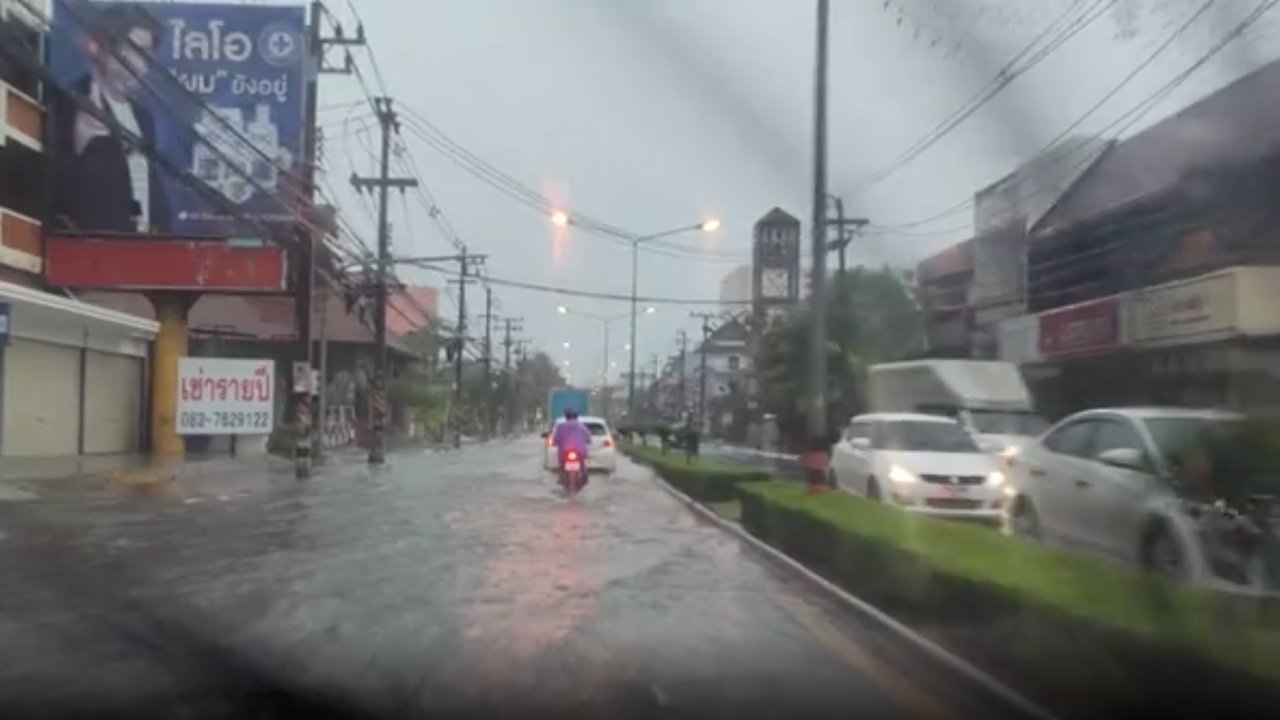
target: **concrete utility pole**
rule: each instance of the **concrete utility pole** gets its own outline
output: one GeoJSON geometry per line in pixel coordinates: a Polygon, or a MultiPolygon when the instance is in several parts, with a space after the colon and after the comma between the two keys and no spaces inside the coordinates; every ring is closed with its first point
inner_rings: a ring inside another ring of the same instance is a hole
{"type": "Polygon", "coordinates": [[[513,333],[522,331],[521,318],[506,317],[502,320],[504,328],[502,345],[504,349],[504,358],[503,362],[505,387],[504,396],[504,429],[507,435],[513,433],[516,409],[515,402],[515,378],[511,364],[512,356],[512,349],[516,342],[513,338],[513,333]]]}
{"type": "Polygon", "coordinates": [[[687,408],[687,383],[686,362],[688,335],[683,329],[677,332],[678,354],[678,406],[680,414],[683,415],[687,408]]]}
{"type": "Polygon", "coordinates": [[[486,439],[492,434],[494,427],[494,399],[492,366],[493,353],[492,336],[493,322],[496,318],[493,312],[493,296],[492,289],[489,285],[485,284],[484,343],[483,372],[483,391],[485,434],[486,439]]]}
{"type": "Polygon", "coordinates": [[[386,434],[389,417],[387,390],[389,359],[387,321],[389,294],[388,287],[391,265],[388,191],[393,188],[403,191],[419,186],[415,178],[396,178],[390,176],[390,162],[392,150],[392,136],[399,131],[398,119],[390,97],[374,98],[374,104],[382,134],[380,166],[379,176],[373,179],[352,175],[351,184],[358,190],[378,190],[378,242],[375,314],[375,330],[377,350],[373,389],[373,416],[372,439],[367,462],[376,465],[385,463],[386,434]]]}
{"type": "Polygon", "coordinates": [[[827,294],[826,267],[827,242],[826,237],[827,167],[827,125],[829,0],[817,0],[816,33],[816,56],[814,102],[812,230],[811,263],[811,321],[808,364],[809,370],[807,421],[807,440],[803,462],[811,490],[818,492],[826,478],[826,388],[827,384],[826,331],[827,294]]]}
{"type": "Polygon", "coordinates": [[[836,207],[836,217],[825,221],[830,226],[836,228],[838,234],[836,238],[831,240],[828,245],[828,250],[838,252],[838,273],[842,278],[846,273],[846,249],[857,233],[861,228],[869,224],[869,220],[865,218],[846,218],[843,200],[835,195],[828,195],[828,200],[836,207]]]}
{"type": "Polygon", "coordinates": [[[513,344],[515,363],[513,370],[513,386],[514,390],[512,402],[515,409],[515,413],[521,417],[519,427],[523,428],[526,417],[521,414],[523,391],[523,385],[519,376],[520,370],[527,359],[528,340],[515,340],[513,344]]]}
{"type": "MultiPolygon", "coordinates": [[[[297,226],[298,248],[296,255],[295,299],[298,340],[293,374],[306,382],[294,384],[295,474],[298,479],[309,479],[313,463],[321,459],[323,445],[321,430],[323,426],[325,405],[324,392],[327,382],[325,358],[321,356],[319,388],[312,387],[312,368],[315,364],[313,313],[315,294],[316,247],[319,242],[312,222],[305,222],[297,226]],[[311,406],[313,394],[319,394],[320,415],[318,423],[313,417],[311,406]]],[[[307,82],[304,110],[304,134],[301,203],[304,219],[313,220],[316,157],[318,153],[318,102],[319,76],[325,74],[351,74],[354,64],[348,52],[344,66],[328,67],[325,63],[325,54],[328,47],[365,45],[364,26],[358,26],[355,38],[345,38],[339,25],[334,37],[325,37],[322,32],[323,4],[317,0],[311,4],[309,30],[310,62],[315,71],[307,82]]],[[[322,316],[321,324],[328,319],[322,316]]],[[[327,303],[327,295],[322,298],[327,303]]]]}
{"type": "Polygon", "coordinates": [[[697,408],[698,426],[700,431],[704,426],[706,409],[707,370],[707,355],[710,338],[714,330],[710,322],[717,316],[713,313],[701,312],[693,312],[690,316],[701,320],[702,340],[699,347],[699,390],[697,408]]]}
{"type": "MultiPolygon", "coordinates": [[[[484,256],[471,255],[464,247],[459,255],[460,269],[459,277],[449,284],[456,284],[459,289],[457,324],[455,332],[454,347],[454,407],[460,407],[463,393],[463,365],[467,340],[468,320],[466,304],[466,289],[484,261],[484,256]]],[[[455,427],[455,447],[460,447],[460,427],[455,427]]],[[[451,417],[459,417],[456,412],[451,417]]]]}

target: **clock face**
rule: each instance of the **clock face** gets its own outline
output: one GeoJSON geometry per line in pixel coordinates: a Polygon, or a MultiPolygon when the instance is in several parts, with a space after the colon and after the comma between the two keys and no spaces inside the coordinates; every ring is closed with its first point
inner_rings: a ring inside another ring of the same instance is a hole
{"type": "Polygon", "coordinates": [[[767,268],[761,271],[761,297],[772,299],[786,298],[790,297],[789,288],[789,271],[785,269],[767,268]]]}

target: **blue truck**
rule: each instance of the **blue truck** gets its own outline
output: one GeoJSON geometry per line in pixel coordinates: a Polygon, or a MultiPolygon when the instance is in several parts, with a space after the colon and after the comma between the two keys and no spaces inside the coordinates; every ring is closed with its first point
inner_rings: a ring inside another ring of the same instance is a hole
{"type": "Polygon", "coordinates": [[[553,425],[558,419],[562,418],[566,410],[572,408],[577,411],[579,415],[587,415],[589,411],[589,392],[583,388],[565,387],[551,389],[549,394],[547,422],[549,426],[553,425]]]}

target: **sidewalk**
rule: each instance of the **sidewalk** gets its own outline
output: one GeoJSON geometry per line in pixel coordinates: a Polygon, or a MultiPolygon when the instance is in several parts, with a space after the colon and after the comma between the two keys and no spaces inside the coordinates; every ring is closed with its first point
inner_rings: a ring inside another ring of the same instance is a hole
{"type": "MultiPolygon", "coordinates": [[[[190,457],[177,462],[157,462],[144,455],[11,459],[0,460],[0,502],[17,502],[41,499],[133,495],[197,502],[204,500],[226,501],[233,498],[296,485],[295,465],[292,460],[270,455],[247,457],[218,456],[190,457]]],[[[344,472],[365,472],[365,451],[351,452],[326,453],[324,463],[312,470],[317,478],[344,472]]]]}

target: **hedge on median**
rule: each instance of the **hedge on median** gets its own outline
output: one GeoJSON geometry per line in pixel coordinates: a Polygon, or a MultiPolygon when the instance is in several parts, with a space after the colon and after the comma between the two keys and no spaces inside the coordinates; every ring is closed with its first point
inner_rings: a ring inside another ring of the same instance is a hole
{"type": "Polygon", "coordinates": [[[707,503],[732,501],[737,498],[736,489],[739,484],[769,480],[769,474],[762,471],[745,468],[721,461],[699,457],[689,458],[682,452],[671,450],[664,453],[660,448],[623,444],[622,449],[632,460],[651,468],[662,478],[684,493],[697,501],[707,503]]]}
{"type": "MultiPolygon", "coordinates": [[[[973,526],[910,514],[844,493],[808,494],[801,484],[777,481],[737,485],[743,528],[903,622],[916,628],[959,628],[980,639],[972,650],[1013,672],[1032,673],[1027,666],[1057,656],[1061,662],[1044,682],[1049,692],[1074,693],[1054,686],[1079,669],[1101,672],[1144,703],[1153,701],[1177,703],[1189,697],[1274,697],[1280,687],[1280,629],[1274,600],[1238,597],[1173,584],[1107,560],[1048,547],[973,526]],[[1004,634],[972,629],[1004,627],[1004,634]],[[1145,698],[1144,692],[1163,693],[1161,698],[1145,698]]],[[[1081,683],[1101,695],[1092,680],[1081,683]]]]}

